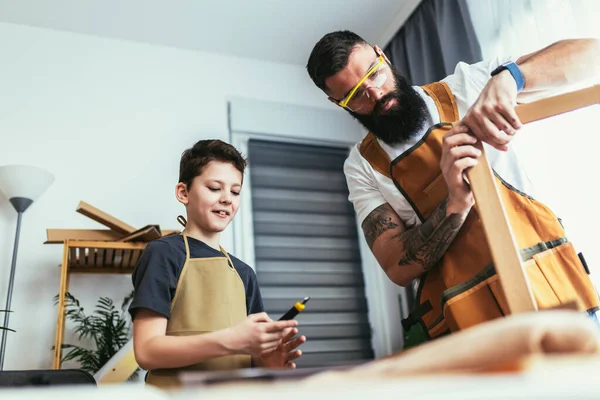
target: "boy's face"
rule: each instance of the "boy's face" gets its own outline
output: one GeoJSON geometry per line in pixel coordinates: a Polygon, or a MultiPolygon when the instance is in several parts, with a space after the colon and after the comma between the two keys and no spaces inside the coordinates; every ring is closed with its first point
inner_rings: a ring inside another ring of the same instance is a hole
{"type": "Polygon", "coordinates": [[[183,183],[178,184],[177,194],[179,201],[186,205],[187,210],[188,224],[191,221],[201,229],[207,232],[217,233],[224,230],[236,214],[240,203],[240,193],[242,186],[242,173],[235,168],[232,164],[218,161],[211,161],[203,169],[201,175],[195,177],[188,191],[183,183]],[[183,185],[184,193],[180,189],[183,185]]]}

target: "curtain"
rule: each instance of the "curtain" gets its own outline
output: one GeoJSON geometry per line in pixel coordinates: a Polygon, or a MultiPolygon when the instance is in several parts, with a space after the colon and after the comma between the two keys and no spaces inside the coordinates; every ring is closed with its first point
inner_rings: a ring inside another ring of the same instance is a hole
{"type": "Polygon", "coordinates": [[[421,85],[441,80],[453,72],[457,63],[461,61],[468,63],[480,62],[482,58],[481,51],[469,13],[466,0],[424,0],[416,9],[384,50],[393,65],[414,85],[421,85]]]}

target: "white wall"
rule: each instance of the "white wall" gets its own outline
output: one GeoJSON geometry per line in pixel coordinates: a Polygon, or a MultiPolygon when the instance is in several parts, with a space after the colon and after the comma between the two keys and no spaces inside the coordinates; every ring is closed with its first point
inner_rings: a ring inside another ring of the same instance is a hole
{"type": "MultiPolygon", "coordinates": [[[[136,227],[154,222],[164,229],[180,228],[174,218],[185,210],[174,199],[174,186],[178,177],[178,163],[181,152],[201,138],[228,139],[227,100],[233,96],[322,107],[330,107],[315,88],[302,67],[251,60],[0,23],[0,165],[17,163],[38,165],[55,173],[56,182],[24,215],[10,326],[18,331],[9,335],[4,369],[50,368],[57,312],[52,299],[59,289],[60,245],[44,245],[46,228],[103,228],[75,211],[78,201],[83,200],[136,227]]],[[[89,313],[99,296],[108,296],[118,301],[131,290],[130,276],[75,276],[71,279],[71,292],[80,298],[89,313]]],[[[4,304],[13,244],[16,215],[9,203],[2,197],[0,206],[0,310],[4,304]]],[[[233,248],[233,235],[229,230],[224,233],[223,243],[226,248],[233,248]]]]}

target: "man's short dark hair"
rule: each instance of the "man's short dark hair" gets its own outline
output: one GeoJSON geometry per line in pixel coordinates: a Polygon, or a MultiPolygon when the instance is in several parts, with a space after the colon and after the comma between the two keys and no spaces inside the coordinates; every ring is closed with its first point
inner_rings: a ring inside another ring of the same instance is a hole
{"type": "Polygon", "coordinates": [[[325,84],[325,80],[346,67],[348,62],[349,56],[355,47],[359,45],[368,45],[368,43],[360,36],[350,31],[337,31],[329,33],[320,39],[314,47],[311,53],[306,67],[309,75],[317,87],[326,92],[328,89],[325,84]]]}
{"type": "Polygon", "coordinates": [[[211,140],[200,140],[192,147],[183,152],[180,161],[179,182],[185,184],[189,190],[192,182],[195,177],[201,175],[203,168],[211,161],[218,161],[232,164],[235,168],[243,174],[247,163],[246,159],[241,155],[235,147],[227,143],[217,139],[211,140]]]}

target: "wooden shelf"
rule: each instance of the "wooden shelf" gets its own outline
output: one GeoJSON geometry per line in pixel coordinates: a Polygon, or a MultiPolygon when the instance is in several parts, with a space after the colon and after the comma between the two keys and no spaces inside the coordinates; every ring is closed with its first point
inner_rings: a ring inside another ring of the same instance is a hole
{"type": "Polygon", "coordinates": [[[57,324],[54,351],[53,368],[60,369],[61,364],[62,344],[64,333],[66,294],[69,290],[70,275],[74,273],[93,274],[132,274],[145,248],[150,241],[180,232],[176,230],[161,230],[158,224],[150,224],[136,228],[81,200],[76,211],[110,229],[47,229],[47,239],[46,244],[63,244],[63,255],[60,267],[60,287],[59,291],[57,324]]]}
{"type": "Polygon", "coordinates": [[[87,241],[73,241],[69,240],[67,245],[69,253],[67,263],[68,268],[70,273],[131,273],[135,267],[147,243],[87,241]]]}

